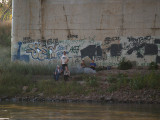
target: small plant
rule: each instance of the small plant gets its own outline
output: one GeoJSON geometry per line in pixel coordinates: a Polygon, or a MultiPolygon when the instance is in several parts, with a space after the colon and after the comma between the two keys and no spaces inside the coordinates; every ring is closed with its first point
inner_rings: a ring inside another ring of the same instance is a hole
{"type": "Polygon", "coordinates": [[[96,76],[88,76],[86,79],[87,85],[91,87],[96,87],[100,84],[98,84],[96,76]]]}
{"type": "Polygon", "coordinates": [[[108,82],[111,83],[115,83],[117,81],[116,77],[110,76],[108,76],[108,82]]]}
{"type": "Polygon", "coordinates": [[[116,77],[118,77],[117,83],[117,87],[120,88],[120,87],[128,85],[128,84],[130,80],[127,75],[123,74],[120,74],[116,77]]]}
{"type": "Polygon", "coordinates": [[[116,84],[114,84],[110,85],[107,89],[107,92],[111,92],[109,93],[116,91],[118,89],[116,84]]]}
{"type": "Polygon", "coordinates": [[[146,85],[145,81],[145,77],[141,75],[139,75],[137,76],[132,79],[131,79],[129,84],[132,89],[136,90],[144,88],[146,85]]]}
{"type": "Polygon", "coordinates": [[[147,69],[152,70],[157,70],[158,68],[158,67],[157,63],[153,62],[152,61],[149,65],[149,68],[147,69]]]}
{"type": "Polygon", "coordinates": [[[119,66],[118,64],[118,69],[123,70],[131,69],[132,67],[132,63],[128,60],[127,62],[124,57],[121,62],[120,60],[119,66]]]}

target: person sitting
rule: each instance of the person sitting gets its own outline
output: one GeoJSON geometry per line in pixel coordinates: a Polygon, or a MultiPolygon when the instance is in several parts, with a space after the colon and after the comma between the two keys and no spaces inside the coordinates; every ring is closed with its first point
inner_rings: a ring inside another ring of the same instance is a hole
{"type": "Polygon", "coordinates": [[[60,73],[61,75],[61,70],[59,66],[60,65],[57,65],[54,75],[55,76],[55,80],[58,81],[59,79],[60,73]]]}
{"type": "Polygon", "coordinates": [[[90,64],[90,68],[94,70],[95,70],[96,66],[96,62],[95,64],[93,59],[92,62],[90,64]]]}
{"type": "Polygon", "coordinates": [[[86,67],[86,65],[84,61],[84,58],[81,63],[81,67],[84,68],[86,67]]]}
{"type": "Polygon", "coordinates": [[[64,81],[67,81],[70,76],[70,71],[69,71],[67,66],[65,66],[64,75],[64,81]]]}

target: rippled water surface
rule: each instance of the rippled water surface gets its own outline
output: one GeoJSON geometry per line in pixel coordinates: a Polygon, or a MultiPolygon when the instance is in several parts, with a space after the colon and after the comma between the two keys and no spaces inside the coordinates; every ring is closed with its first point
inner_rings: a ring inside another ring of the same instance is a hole
{"type": "Polygon", "coordinates": [[[129,104],[99,104],[79,103],[0,103],[0,118],[8,118],[11,120],[45,120],[43,119],[50,120],[60,120],[58,119],[65,120],[160,120],[160,105],[149,105],[129,104]]]}

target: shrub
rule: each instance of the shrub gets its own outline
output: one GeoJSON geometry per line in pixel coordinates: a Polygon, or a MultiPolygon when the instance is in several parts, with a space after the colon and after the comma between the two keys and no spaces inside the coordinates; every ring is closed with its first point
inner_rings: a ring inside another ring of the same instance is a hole
{"type": "Polygon", "coordinates": [[[86,79],[87,85],[91,87],[96,87],[100,84],[98,84],[96,76],[87,76],[86,79]]]}
{"type": "Polygon", "coordinates": [[[127,62],[124,57],[121,62],[120,60],[119,66],[118,64],[118,69],[123,70],[131,69],[132,67],[132,63],[128,60],[127,62]]]}
{"type": "Polygon", "coordinates": [[[153,62],[152,61],[149,65],[149,68],[147,69],[152,70],[157,70],[158,68],[158,67],[157,63],[153,62]]]}

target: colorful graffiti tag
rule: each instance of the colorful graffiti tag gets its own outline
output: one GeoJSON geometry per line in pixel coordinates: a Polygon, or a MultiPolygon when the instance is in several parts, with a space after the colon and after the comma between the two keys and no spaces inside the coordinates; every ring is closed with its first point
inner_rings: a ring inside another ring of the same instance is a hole
{"type": "MultiPolygon", "coordinates": [[[[59,60],[63,53],[63,51],[66,51],[67,55],[68,55],[72,62],[70,63],[76,64],[80,62],[82,58],[88,57],[90,60],[93,59],[100,65],[111,65],[115,66],[118,65],[119,61],[124,57],[132,61],[132,60],[136,61],[139,65],[143,65],[153,61],[160,63],[160,39],[152,36],[136,37],[105,37],[103,41],[100,41],[96,40],[96,36],[91,37],[89,36],[88,38],[76,40],[58,40],[58,38],[49,39],[47,40],[43,39],[35,40],[29,37],[24,37],[22,41],[17,43],[18,47],[16,55],[14,55],[14,60],[20,60],[28,62],[32,60],[42,61],[49,60],[59,60]]],[[[69,35],[68,38],[74,38],[78,39],[78,35],[69,35]]]]}

